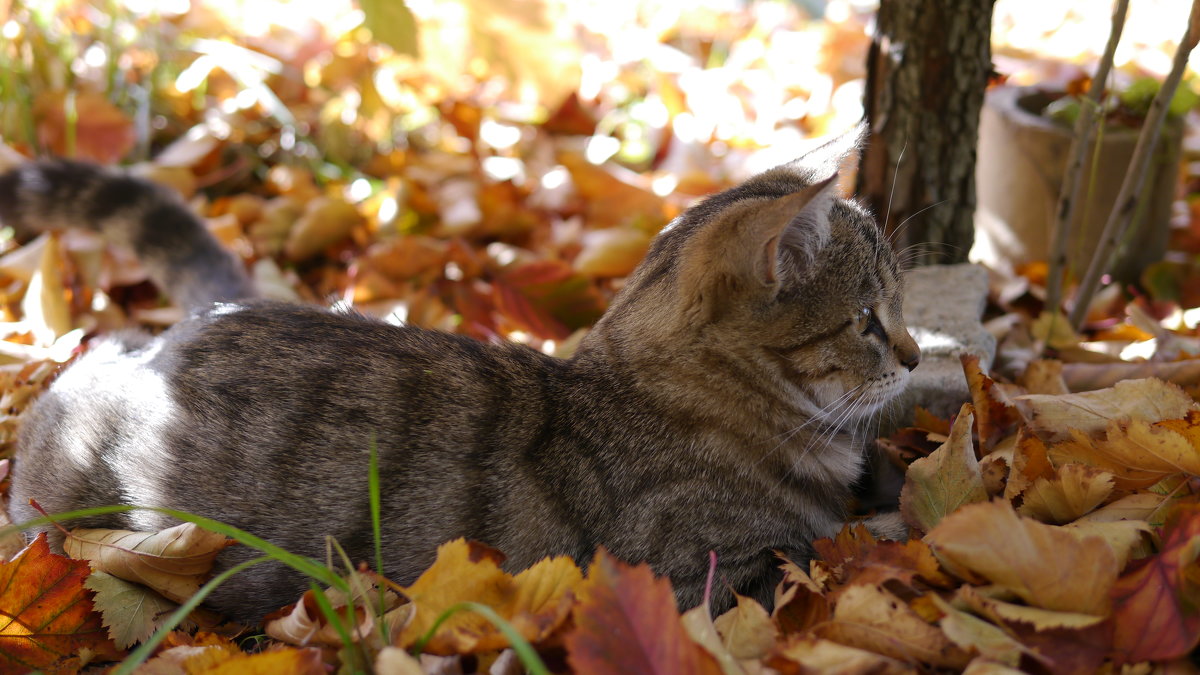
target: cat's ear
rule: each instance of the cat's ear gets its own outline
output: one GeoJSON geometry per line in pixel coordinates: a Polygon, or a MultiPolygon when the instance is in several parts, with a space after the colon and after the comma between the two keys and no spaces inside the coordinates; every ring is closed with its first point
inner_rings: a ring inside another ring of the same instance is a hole
{"type": "Polygon", "coordinates": [[[814,260],[830,238],[829,212],[837,196],[837,172],[786,196],[736,205],[723,214],[720,222],[702,229],[681,254],[683,261],[680,281],[686,321],[691,324],[712,321],[721,314],[730,302],[744,302],[747,293],[771,296],[778,291],[782,271],[781,245],[788,249],[793,265],[806,266],[814,260]]]}
{"type": "Polygon", "coordinates": [[[779,252],[781,243],[802,255],[803,263],[810,264],[829,241],[830,236],[829,213],[837,197],[838,173],[834,172],[825,179],[788,196],[777,198],[755,215],[748,243],[755,256],[753,263],[753,274],[757,281],[765,287],[777,286],[781,262],[779,252]]]}

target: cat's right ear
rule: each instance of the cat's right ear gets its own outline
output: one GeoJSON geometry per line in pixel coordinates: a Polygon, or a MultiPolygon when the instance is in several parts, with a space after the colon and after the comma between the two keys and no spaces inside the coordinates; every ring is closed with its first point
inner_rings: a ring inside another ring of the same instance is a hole
{"type": "Polygon", "coordinates": [[[864,122],[859,122],[856,126],[809,151],[790,164],[815,176],[824,177],[838,172],[849,173],[858,165],[860,153],[868,134],[868,125],[864,122]]]}

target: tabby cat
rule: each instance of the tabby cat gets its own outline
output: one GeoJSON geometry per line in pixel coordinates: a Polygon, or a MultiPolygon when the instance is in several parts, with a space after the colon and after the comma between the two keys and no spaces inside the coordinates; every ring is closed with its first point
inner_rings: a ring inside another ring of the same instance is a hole
{"type": "MultiPolygon", "coordinates": [[[[863,440],[851,434],[903,388],[920,355],[901,315],[902,279],[893,253],[868,212],[836,195],[837,166],[858,141],[852,134],[698,203],[665,229],[572,359],[559,360],[518,344],[498,344],[311,307],[258,300],[243,270],[171,191],[128,175],[68,160],[29,163],[0,177],[0,220],[23,234],[54,227],[90,227],[136,250],[157,284],[192,313],[158,338],[130,332],[100,339],[29,409],[20,434],[9,509],[15,523],[34,518],[31,497],[51,513],[106,504],[160,505],[218,518],[297,553],[324,559],[325,535],[333,535],[356,563],[374,558],[367,485],[369,447],[379,449],[386,575],[405,585],[431,565],[437,545],[460,536],[484,542],[507,553],[506,568],[521,570],[547,555],[566,554],[586,563],[599,545],[627,562],[645,561],[672,580],[682,606],[694,606],[702,597],[711,550],[717,552],[719,579],[769,605],[778,573],[775,549],[799,561],[811,556],[810,541],[838,531],[863,468],[863,440]]],[[[234,618],[252,622],[298,597],[307,582],[275,563],[253,567],[216,590],[208,605],[234,618]]],[[[158,512],[136,511],[86,520],[86,525],[152,531],[176,524],[158,512]]],[[[879,535],[904,536],[904,526],[894,510],[867,521],[879,535]]],[[[240,545],[220,554],[221,570],[256,555],[240,545]]],[[[62,537],[48,528],[54,547],[62,537]]]]}

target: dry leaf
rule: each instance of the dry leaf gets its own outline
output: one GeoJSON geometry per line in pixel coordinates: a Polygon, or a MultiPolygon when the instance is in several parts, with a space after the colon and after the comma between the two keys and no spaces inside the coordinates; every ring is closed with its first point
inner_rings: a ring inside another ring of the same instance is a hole
{"type": "Polygon", "coordinates": [[[900,498],[900,508],[908,523],[924,531],[929,531],[945,517],[964,504],[985,501],[987,497],[974,447],[971,440],[972,407],[965,403],[954,423],[949,440],[928,457],[917,460],[909,467],[900,498]]]}
{"type": "Polygon", "coordinates": [[[87,564],[51,553],[43,532],[10,562],[0,564],[0,671],[18,673],[50,667],[84,649],[100,650],[112,654],[112,647],[103,645],[108,639],[99,615],[94,613],[90,593],[83,585],[89,572],[87,564]]]}
{"type": "Polygon", "coordinates": [[[283,673],[290,675],[328,675],[320,650],[316,648],[297,649],[293,648],[275,649],[255,654],[233,653],[221,649],[209,648],[184,660],[184,670],[189,673],[203,673],[203,675],[277,675],[283,673]]]}
{"type": "Polygon", "coordinates": [[[1166,496],[1153,493],[1136,493],[1125,496],[1082,517],[1079,521],[1090,522],[1108,522],[1126,520],[1147,522],[1151,524],[1162,524],[1167,500],[1166,496]]]}
{"type": "Polygon", "coordinates": [[[831,621],[815,628],[813,632],[817,636],[854,647],[870,650],[903,661],[917,661],[947,668],[963,668],[970,659],[969,654],[951,642],[939,628],[926,622],[904,602],[879,586],[862,585],[848,588],[839,598],[831,621]]]}
{"type": "Polygon", "coordinates": [[[220,534],[205,530],[192,523],[184,523],[156,533],[98,529],[76,529],[69,534],[64,543],[64,550],[73,558],[88,561],[94,570],[106,572],[122,579],[142,584],[177,602],[183,602],[195,594],[211,569],[215,557],[225,548],[235,543],[220,534]]]}
{"type": "Polygon", "coordinates": [[[578,587],[579,600],[573,611],[575,627],[564,639],[570,666],[577,672],[595,675],[638,673],[694,673],[699,675],[720,673],[720,667],[709,654],[689,638],[681,622],[669,580],[655,577],[647,565],[627,566],[600,549],[591,563],[587,580],[578,587]]]}
{"type": "Polygon", "coordinates": [[[1190,504],[1178,507],[1173,511],[1163,532],[1161,552],[1140,562],[1117,581],[1113,591],[1114,605],[1112,645],[1117,662],[1163,661],[1183,656],[1192,651],[1200,640],[1200,588],[1196,562],[1200,552],[1200,505],[1190,504]]]}
{"type": "Polygon", "coordinates": [[[747,675],[738,660],[731,653],[715,627],[708,605],[703,603],[681,615],[681,623],[691,640],[708,652],[716,661],[724,675],[747,675]]]}
{"type": "Polygon", "coordinates": [[[939,625],[948,638],[963,649],[973,651],[992,661],[1016,667],[1023,655],[1030,651],[999,627],[969,613],[959,610],[935,594],[927,595],[942,614],[939,625]]]}
{"type": "Polygon", "coordinates": [[[593,277],[624,277],[631,273],[644,256],[653,237],[643,230],[633,227],[615,227],[608,229],[591,231],[584,234],[582,240],[582,248],[574,261],[574,267],[579,273],[593,277]]]}
{"type": "Polygon", "coordinates": [[[1028,604],[1045,609],[1079,613],[1102,617],[1108,614],[1110,606],[1108,594],[1118,575],[1117,559],[1109,545],[1099,537],[1078,538],[1064,529],[1019,517],[1009,503],[1003,500],[965,506],[942,522],[924,538],[942,559],[979,575],[1012,591],[1028,604]]]}
{"type": "Polygon", "coordinates": [[[354,206],[342,200],[328,197],[318,197],[309,202],[304,212],[293,224],[284,245],[284,252],[288,260],[295,262],[302,262],[317,255],[330,246],[347,238],[353,228],[362,222],[362,217],[354,206]]]}
{"type": "Polygon", "coordinates": [[[987,455],[1003,438],[1011,433],[1018,421],[1017,411],[1013,408],[1009,399],[986,373],[981,370],[978,356],[964,353],[960,358],[971,394],[977,432],[980,443],[979,456],[987,455]]]}
{"type": "Polygon", "coordinates": [[[1023,503],[1018,510],[1019,514],[1054,524],[1068,523],[1090,512],[1104,502],[1114,489],[1112,474],[1097,468],[1080,464],[1072,463],[1059,466],[1053,479],[1038,478],[1022,493],[1023,503]]]}
{"type": "Polygon", "coordinates": [[[737,601],[736,606],[715,619],[714,624],[726,647],[735,658],[742,660],[764,658],[773,647],[777,639],[777,631],[768,613],[756,600],[734,593],[737,601]]]}
{"type": "MultiPolygon", "coordinates": [[[[570,613],[574,590],[583,578],[574,561],[566,557],[546,558],[514,578],[498,568],[504,557],[498,551],[477,543],[459,539],[439,546],[437,560],[410,586],[402,590],[411,602],[413,615],[396,641],[399,646],[408,647],[427,632],[446,609],[462,601],[472,601],[490,606],[510,623],[528,640],[535,642],[542,640],[560,626],[570,613]]],[[[445,621],[425,648],[428,652],[442,655],[498,650],[508,646],[508,641],[487,619],[473,612],[462,611],[445,621]]]]}
{"type": "Polygon", "coordinates": [[[1200,449],[1192,440],[1164,425],[1135,419],[1127,422],[1110,422],[1103,439],[1091,438],[1076,430],[1071,430],[1071,439],[1049,446],[1048,453],[1051,462],[1060,465],[1072,462],[1081,462],[1110,472],[1117,488],[1129,490],[1149,487],[1169,476],[1179,474],[1200,475],[1200,449]]]}
{"type": "Polygon", "coordinates": [[[1031,395],[1017,397],[1014,402],[1034,430],[1046,441],[1060,441],[1071,437],[1071,430],[1077,430],[1087,436],[1096,435],[1106,430],[1113,421],[1141,420],[1152,422],[1167,419],[1183,418],[1194,406],[1192,399],[1178,386],[1155,379],[1121,381],[1109,389],[1059,396],[1031,395]]]}
{"type": "Polygon", "coordinates": [[[803,637],[789,641],[779,647],[775,655],[769,660],[769,665],[780,672],[819,673],[823,675],[859,675],[865,673],[876,675],[899,675],[917,672],[915,668],[895,659],[877,653],[840,644],[829,640],[803,637]],[[799,666],[804,670],[796,671],[795,665],[799,666]]]}

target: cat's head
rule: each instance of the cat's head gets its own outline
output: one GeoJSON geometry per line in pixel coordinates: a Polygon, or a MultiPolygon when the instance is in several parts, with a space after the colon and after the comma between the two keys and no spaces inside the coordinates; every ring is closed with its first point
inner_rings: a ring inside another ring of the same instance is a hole
{"type": "Polygon", "coordinates": [[[902,314],[903,279],[890,243],[863,207],[837,197],[837,166],[858,147],[861,130],[829,142],[796,160],[762,173],[734,188],[712,196],[686,211],[657,237],[648,254],[583,347],[644,364],[660,363],[661,375],[645,374],[666,388],[676,387],[681,396],[725,394],[782,416],[846,415],[849,420],[870,414],[903,389],[921,351],[907,331],[902,314]]]}

